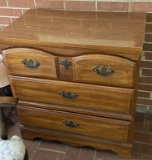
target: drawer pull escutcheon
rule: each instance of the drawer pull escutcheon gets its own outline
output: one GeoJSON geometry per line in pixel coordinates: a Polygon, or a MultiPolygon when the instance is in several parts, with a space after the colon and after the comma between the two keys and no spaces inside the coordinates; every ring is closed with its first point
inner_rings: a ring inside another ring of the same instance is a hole
{"type": "Polygon", "coordinates": [[[64,66],[65,69],[68,69],[71,64],[71,62],[70,62],[65,59],[60,63],[60,64],[64,66]]]}
{"type": "Polygon", "coordinates": [[[69,91],[63,92],[65,91],[63,91],[59,92],[60,95],[66,99],[71,100],[75,98],[76,96],[77,98],[77,94],[76,93],[72,93],[69,91]]]}
{"type": "Polygon", "coordinates": [[[94,72],[97,72],[95,73],[101,76],[108,76],[112,74],[113,72],[114,74],[114,70],[110,67],[107,67],[107,68],[104,66],[100,66],[102,67],[95,66],[93,69],[94,72]]]}
{"type": "Polygon", "coordinates": [[[31,59],[25,60],[27,59],[24,59],[21,61],[22,65],[23,63],[25,67],[29,69],[35,69],[39,67],[40,66],[40,62],[36,61],[34,61],[31,59]]]}
{"type": "Polygon", "coordinates": [[[65,120],[63,120],[63,122],[67,127],[74,128],[78,127],[80,125],[77,123],[75,123],[70,120],[69,121],[65,120]]]}

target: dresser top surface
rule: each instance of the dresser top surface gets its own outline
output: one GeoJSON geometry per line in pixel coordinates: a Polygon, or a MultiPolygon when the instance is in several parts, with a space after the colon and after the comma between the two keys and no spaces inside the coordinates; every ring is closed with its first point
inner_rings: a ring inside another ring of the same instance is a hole
{"type": "Polygon", "coordinates": [[[0,34],[0,43],[15,43],[32,44],[36,44],[44,46],[52,45],[53,46],[70,47],[74,47],[85,48],[94,47],[101,48],[106,46],[111,47],[139,48],[142,49],[143,42],[144,38],[145,25],[146,17],[146,13],[128,12],[108,12],[74,11],[61,11],[42,9],[30,9],[23,15],[3,31],[0,34]]]}

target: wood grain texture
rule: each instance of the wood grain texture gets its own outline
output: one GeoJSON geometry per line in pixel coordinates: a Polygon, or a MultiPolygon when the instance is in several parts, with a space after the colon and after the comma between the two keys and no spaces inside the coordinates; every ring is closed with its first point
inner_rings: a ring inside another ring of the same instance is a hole
{"type": "Polygon", "coordinates": [[[142,45],[144,38],[144,32],[146,16],[146,13],[131,13],[123,12],[119,14],[111,12],[100,12],[78,11],[55,11],[40,9],[31,9],[24,14],[21,18],[17,20],[7,28],[0,34],[0,43],[4,43],[16,45],[18,44],[22,45],[29,45],[45,47],[53,47],[64,48],[69,47],[73,48],[94,49],[99,50],[107,54],[112,54],[121,56],[129,58],[134,60],[138,60],[140,56],[142,49],[142,45]]]}
{"type": "Polygon", "coordinates": [[[109,149],[115,152],[121,157],[127,157],[127,158],[131,157],[132,145],[133,144],[125,143],[118,143],[116,142],[103,139],[100,139],[87,136],[83,136],[75,134],[62,132],[51,130],[47,130],[43,129],[39,130],[38,128],[34,128],[30,127],[20,126],[23,138],[32,140],[32,139],[36,137],[40,137],[46,140],[57,140],[63,142],[67,144],[78,146],[90,146],[94,147],[98,149],[106,150],[110,150],[109,149]]]}
{"type": "MultiPolygon", "coordinates": [[[[139,61],[141,54],[143,45],[146,17],[146,13],[128,12],[108,12],[78,11],[65,11],[41,9],[31,9],[0,33],[0,43],[8,73],[11,86],[14,96],[19,98],[19,102],[17,108],[21,125],[21,132],[24,139],[32,139],[36,137],[43,138],[47,140],[58,140],[69,144],[81,146],[91,146],[100,149],[106,149],[114,151],[121,157],[131,157],[133,127],[136,102],[136,95],[139,65],[139,61]],[[111,67],[114,71],[111,75],[104,77],[96,74],[95,66],[105,66],[106,68],[111,67]],[[26,65],[21,63],[21,59],[31,59],[35,62],[38,61],[42,64],[35,69],[29,70],[26,65]],[[81,125],[77,127],[68,129],[63,120],[72,121],[81,125]],[[71,64],[67,70],[61,64],[64,59],[68,60],[71,64]]],[[[145,43],[144,48],[149,47],[145,43]]]]}
{"type": "Polygon", "coordinates": [[[92,83],[102,85],[114,86],[131,87],[131,88],[134,87],[135,83],[134,82],[136,71],[136,67],[134,62],[121,58],[113,56],[104,55],[94,54],[96,55],[91,54],[93,55],[85,55],[73,58],[74,79],[74,81],[75,81],[87,83],[92,83]],[[114,72],[110,75],[106,76],[102,76],[93,71],[94,66],[95,67],[98,67],[99,69],[103,66],[107,67],[106,68],[106,69],[111,68],[113,71],[114,72]]]}
{"type": "MultiPolygon", "coordinates": [[[[109,112],[101,110],[102,111],[98,110],[90,109],[84,108],[67,106],[59,105],[52,104],[42,103],[27,101],[19,100],[18,103],[19,106],[26,106],[39,108],[52,110],[63,111],[74,113],[77,113],[87,115],[97,116],[101,117],[110,118],[121,120],[129,121],[133,122],[134,118],[133,114],[122,114],[114,112],[109,112]]],[[[134,113],[133,110],[132,112],[134,113]]]]}
{"type": "Polygon", "coordinates": [[[10,80],[13,91],[14,96],[18,96],[20,100],[32,101],[35,102],[48,103],[62,105],[82,108],[86,109],[99,110],[114,112],[118,113],[131,114],[131,101],[134,91],[133,89],[129,89],[117,88],[101,86],[82,84],[66,82],[43,80],[28,78],[14,77],[10,77],[10,80]],[[77,95],[78,96],[71,100],[63,98],[59,93],[64,90],[64,92],[69,91],[72,93],[76,93],[77,95]]]}
{"type": "Polygon", "coordinates": [[[51,79],[57,79],[69,81],[73,81],[86,83],[90,83],[102,85],[115,86],[128,87],[133,88],[135,84],[136,68],[136,66],[134,62],[119,57],[97,54],[92,54],[74,57],[73,58],[67,57],[63,57],[57,56],[52,53],[41,51],[35,49],[25,48],[18,48],[14,49],[9,49],[2,51],[2,53],[5,59],[6,67],[7,65],[8,74],[15,75],[25,76],[30,77],[35,77],[51,79]],[[113,75],[103,77],[103,76],[98,75],[92,70],[96,66],[100,68],[101,66],[105,66],[106,68],[111,67],[114,71],[115,72],[111,74],[113,75]],[[31,69],[27,67],[25,67],[25,65],[21,63],[23,59],[27,60],[31,59],[33,62],[38,61],[40,64],[40,66],[34,69],[31,69]],[[65,59],[71,63],[68,68],[63,68],[65,67],[61,64],[65,59]]]}
{"type": "Polygon", "coordinates": [[[40,128],[47,129],[62,131],[70,133],[77,133],[75,134],[90,136],[98,138],[102,138],[111,140],[115,140],[123,142],[130,142],[129,135],[131,124],[132,126],[131,122],[115,120],[111,119],[101,118],[93,116],[89,116],[78,114],[65,112],[57,111],[53,111],[45,109],[38,109],[30,107],[18,106],[18,113],[20,118],[20,122],[22,125],[40,128]],[[70,121],[71,121],[78,124],[78,126],[73,128],[66,126],[63,122],[63,120],[70,121]]]}
{"type": "Polygon", "coordinates": [[[59,74],[60,80],[67,81],[73,81],[73,67],[72,58],[70,57],[60,57],[58,58],[59,74]],[[69,61],[67,62],[71,64],[67,67],[69,68],[65,68],[64,65],[60,64],[64,62],[62,61],[66,61],[64,60],[69,61]]]}
{"type": "Polygon", "coordinates": [[[17,75],[31,77],[35,77],[48,78],[57,79],[58,75],[57,77],[56,63],[57,57],[54,56],[45,52],[40,51],[26,48],[17,48],[15,49],[9,49],[2,52],[3,55],[5,59],[5,63],[7,67],[8,73],[9,74],[13,75],[17,75]],[[31,69],[27,67],[25,67],[25,65],[20,62],[23,60],[27,60],[31,59],[33,62],[38,61],[40,64],[40,66],[34,69],[31,69]]]}

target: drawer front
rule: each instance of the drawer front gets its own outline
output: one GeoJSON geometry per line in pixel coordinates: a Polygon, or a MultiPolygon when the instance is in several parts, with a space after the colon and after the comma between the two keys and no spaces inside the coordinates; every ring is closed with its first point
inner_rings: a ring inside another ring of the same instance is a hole
{"type": "Polygon", "coordinates": [[[73,133],[90,136],[100,138],[119,141],[124,142],[128,142],[131,140],[130,139],[129,135],[131,131],[131,127],[132,123],[127,121],[122,121],[104,118],[84,115],[65,112],[53,111],[45,109],[41,109],[29,107],[18,106],[17,108],[19,116],[20,122],[23,125],[40,128],[57,130],[67,132],[73,133]]]}
{"type": "Polygon", "coordinates": [[[46,80],[30,78],[12,77],[10,75],[10,80],[13,91],[14,96],[18,97],[20,100],[24,100],[38,102],[53,104],[70,106],[75,107],[97,111],[101,110],[119,113],[130,114],[132,105],[132,96],[135,90],[131,89],[124,89],[112,87],[108,87],[93,85],[81,84],[77,83],[63,82],[50,80],[46,80]]]}
{"type": "Polygon", "coordinates": [[[74,81],[81,82],[83,82],[97,84],[112,86],[132,87],[135,85],[135,81],[136,67],[135,63],[126,59],[113,56],[103,55],[99,55],[95,54],[97,55],[85,55],[73,58],[73,59],[74,81]]]}
{"type": "Polygon", "coordinates": [[[9,74],[14,75],[18,75],[30,77],[37,77],[48,78],[57,79],[56,62],[57,58],[54,56],[45,52],[37,50],[24,48],[20,48],[16,49],[11,49],[5,50],[2,52],[4,56],[4,58],[8,71],[9,74]]]}

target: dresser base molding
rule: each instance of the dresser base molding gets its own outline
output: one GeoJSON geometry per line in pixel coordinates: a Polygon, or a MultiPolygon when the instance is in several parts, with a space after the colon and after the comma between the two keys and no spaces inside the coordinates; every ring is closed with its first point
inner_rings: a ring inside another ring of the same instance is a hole
{"type": "Polygon", "coordinates": [[[48,130],[35,128],[27,127],[20,125],[21,134],[23,139],[33,140],[35,138],[40,138],[46,140],[57,140],[66,144],[76,146],[91,146],[97,149],[106,150],[110,150],[114,152],[120,157],[131,158],[132,149],[132,145],[131,144],[115,142],[110,141],[102,139],[94,138],[86,136],[79,135],[68,133],[61,132],[52,130],[48,130]]]}

